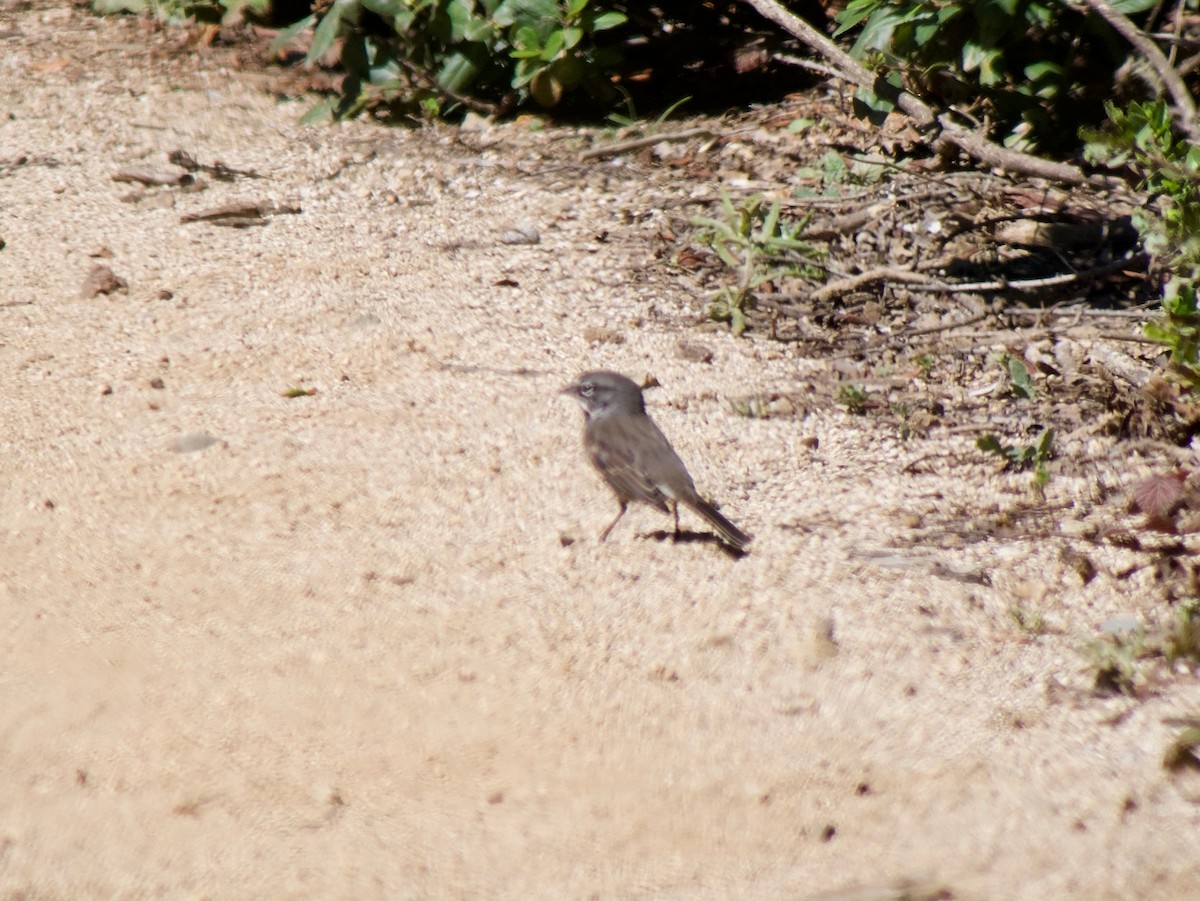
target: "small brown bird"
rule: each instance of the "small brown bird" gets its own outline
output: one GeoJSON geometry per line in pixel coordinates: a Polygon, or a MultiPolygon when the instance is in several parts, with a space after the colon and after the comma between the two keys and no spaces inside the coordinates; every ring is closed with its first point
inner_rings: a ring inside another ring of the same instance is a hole
{"type": "Polygon", "coordinates": [[[620,505],[618,514],[599,536],[604,541],[625,512],[630,501],[640,501],[664,512],[673,512],[677,536],[679,532],[678,504],[683,503],[712,524],[725,542],[739,551],[752,539],[696,493],[690,474],[669,442],[646,412],[641,389],[635,382],[615,372],[598,371],[583,374],[560,392],[576,397],[585,415],[584,446],[590,460],[614,492],[620,505]]]}

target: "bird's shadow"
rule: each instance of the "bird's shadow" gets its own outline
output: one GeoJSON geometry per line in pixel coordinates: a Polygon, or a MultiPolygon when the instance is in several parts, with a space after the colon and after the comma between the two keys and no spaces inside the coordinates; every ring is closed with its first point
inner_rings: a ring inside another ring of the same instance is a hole
{"type": "Polygon", "coordinates": [[[670,530],[656,530],[648,533],[641,533],[639,537],[648,538],[661,542],[670,540],[674,543],[699,543],[715,545],[732,559],[740,559],[747,556],[748,552],[737,548],[722,540],[717,534],[710,532],[699,532],[684,530],[677,532],[670,530]]]}

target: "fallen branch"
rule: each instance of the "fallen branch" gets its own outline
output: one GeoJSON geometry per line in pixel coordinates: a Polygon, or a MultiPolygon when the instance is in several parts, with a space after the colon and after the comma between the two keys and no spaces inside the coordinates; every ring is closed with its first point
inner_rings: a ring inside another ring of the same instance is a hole
{"type": "Polygon", "coordinates": [[[920,290],[955,294],[1009,291],[1029,291],[1093,279],[1128,267],[1140,261],[1144,266],[1146,259],[1143,254],[1077,272],[1039,278],[1016,280],[997,279],[989,281],[954,283],[930,279],[926,273],[912,269],[893,267],[880,267],[830,282],[810,294],[809,298],[812,303],[820,303],[876,282],[905,284],[920,290]]]}
{"type": "Polygon", "coordinates": [[[580,153],[579,158],[580,162],[592,159],[609,157],[650,146],[663,142],[689,140],[694,138],[713,137],[717,134],[710,128],[700,127],[677,132],[648,135],[620,142],[593,147],[580,153]]]}
{"type": "Polygon", "coordinates": [[[879,267],[858,274],[830,282],[810,294],[812,303],[820,303],[872,283],[886,281],[915,284],[927,289],[933,285],[925,274],[908,269],[893,267],[879,267]]]}

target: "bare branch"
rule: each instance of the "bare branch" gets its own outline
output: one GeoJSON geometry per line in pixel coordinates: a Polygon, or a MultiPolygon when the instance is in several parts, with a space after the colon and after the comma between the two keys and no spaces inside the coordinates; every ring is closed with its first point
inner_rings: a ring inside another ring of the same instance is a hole
{"type": "Polygon", "coordinates": [[[1010,291],[1034,291],[1044,288],[1086,281],[1147,262],[1143,254],[1134,257],[1110,262],[1084,271],[1037,278],[1018,280],[1001,279],[990,281],[954,283],[931,279],[927,274],[910,268],[898,267],[880,267],[830,282],[810,293],[808,299],[815,305],[873,283],[908,284],[919,290],[952,294],[1010,291]]]}
{"type": "Polygon", "coordinates": [[[587,149],[579,154],[580,161],[619,155],[623,153],[640,149],[663,142],[682,141],[705,137],[718,137],[717,133],[710,128],[700,127],[672,133],[651,134],[616,143],[601,145],[587,149]]]}
{"type": "Polygon", "coordinates": [[[988,139],[982,130],[970,130],[957,125],[951,119],[949,114],[943,114],[937,118],[944,131],[934,143],[949,142],[980,162],[1011,172],[1017,172],[1070,184],[1078,184],[1086,181],[1086,177],[1078,167],[1006,148],[988,139]]]}

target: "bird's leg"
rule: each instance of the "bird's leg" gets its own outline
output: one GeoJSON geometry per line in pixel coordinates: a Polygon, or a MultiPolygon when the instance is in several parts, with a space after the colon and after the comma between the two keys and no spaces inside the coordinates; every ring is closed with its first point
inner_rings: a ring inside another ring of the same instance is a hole
{"type": "Polygon", "coordinates": [[[604,542],[607,538],[609,534],[623,516],[626,511],[628,501],[620,500],[620,509],[617,515],[602,532],[599,539],[600,542],[604,542]]]}
{"type": "Polygon", "coordinates": [[[678,541],[680,535],[679,516],[679,505],[677,500],[670,500],[669,502],[674,518],[674,529],[673,540],[678,541]]]}

